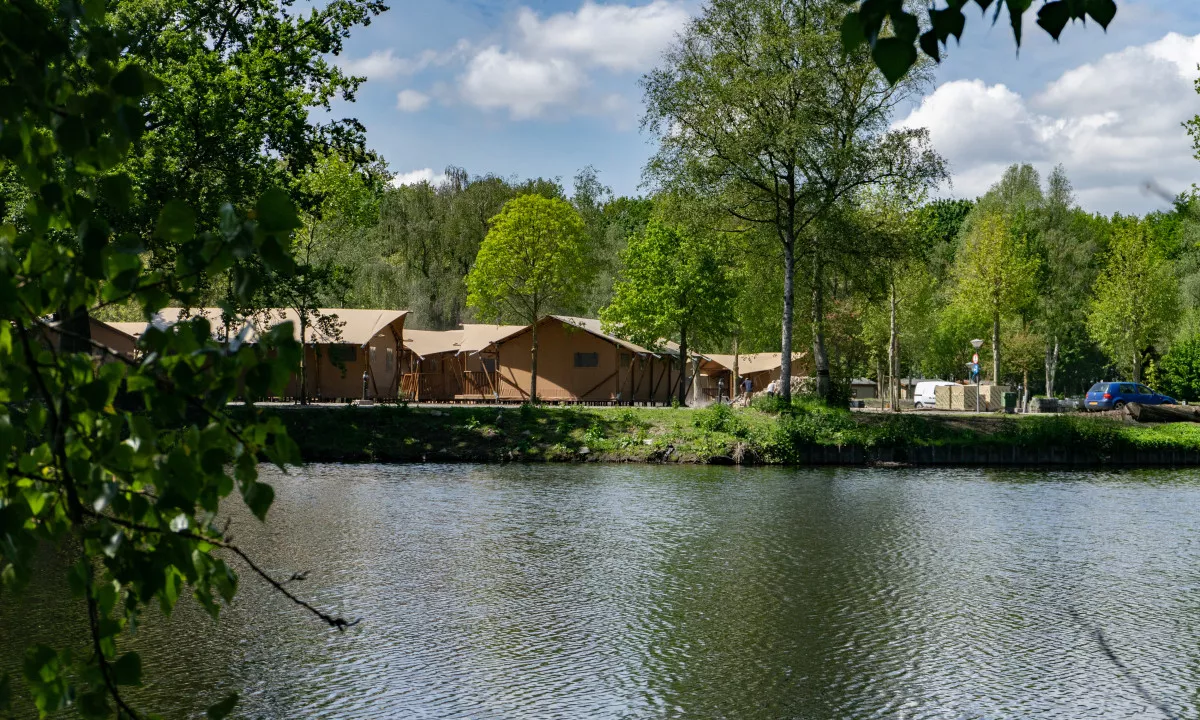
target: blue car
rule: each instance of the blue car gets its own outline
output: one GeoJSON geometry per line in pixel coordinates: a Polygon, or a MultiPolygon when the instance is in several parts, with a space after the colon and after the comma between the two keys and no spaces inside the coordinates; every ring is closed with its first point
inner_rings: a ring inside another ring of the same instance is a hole
{"type": "Polygon", "coordinates": [[[1093,385],[1086,395],[1085,408],[1089,411],[1097,411],[1119,409],[1131,402],[1148,405],[1169,404],[1175,404],[1175,400],[1170,397],[1160,394],[1142,384],[1127,382],[1101,382],[1093,385]]]}

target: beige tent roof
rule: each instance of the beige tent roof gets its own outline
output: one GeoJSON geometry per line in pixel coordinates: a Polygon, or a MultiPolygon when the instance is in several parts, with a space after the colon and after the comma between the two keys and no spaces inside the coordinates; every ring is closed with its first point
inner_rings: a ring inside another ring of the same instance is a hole
{"type": "MultiPolygon", "coordinates": [[[[492,344],[501,342],[527,331],[530,326],[464,325],[464,335],[461,348],[462,352],[479,352],[492,344]]],[[[603,332],[599,319],[556,315],[550,315],[542,320],[553,319],[578,328],[633,352],[644,354],[657,355],[654,352],[628,341],[603,332]]]]}
{"type": "Polygon", "coordinates": [[[406,329],[404,333],[404,347],[411,352],[419,357],[426,357],[437,354],[452,352],[458,352],[463,338],[464,330],[435,331],[406,329]]]}
{"type": "Polygon", "coordinates": [[[147,322],[104,322],[105,325],[119,332],[136,339],[143,333],[148,326],[147,322]]]}
{"type": "MultiPolygon", "coordinates": [[[[774,371],[782,365],[782,353],[769,353],[742,354],[738,355],[738,372],[744,374],[774,371]]],[[[734,356],[730,354],[706,354],[705,357],[727,369],[732,370],[734,365],[734,356]]],[[[793,363],[807,356],[807,352],[793,352],[792,357],[793,363]]]]}
{"type": "Polygon", "coordinates": [[[597,319],[555,315],[550,316],[567,324],[573,325],[635,353],[657,355],[657,353],[625,340],[603,332],[601,322],[597,319]]]}
{"type": "Polygon", "coordinates": [[[481,352],[494,343],[512,336],[526,329],[529,326],[519,325],[463,324],[462,335],[458,351],[471,354],[481,352]]]}
{"type": "MultiPolygon", "coordinates": [[[[399,310],[320,308],[317,312],[323,316],[336,316],[335,324],[339,331],[335,334],[326,334],[314,325],[309,327],[308,341],[323,344],[347,344],[365,346],[390,325],[406,316],[408,311],[399,310]]],[[[299,314],[290,309],[272,308],[262,311],[252,319],[251,324],[256,330],[261,325],[271,327],[289,320],[293,322],[294,338],[300,340],[299,314]]],[[[195,309],[167,308],[158,313],[165,324],[177,323],[181,316],[189,317],[202,316],[208,318],[215,328],[220,324],[221,309],[212,307],[195,309]]],[[[251,334],[251,342],[258,332],[251,334]]]]}

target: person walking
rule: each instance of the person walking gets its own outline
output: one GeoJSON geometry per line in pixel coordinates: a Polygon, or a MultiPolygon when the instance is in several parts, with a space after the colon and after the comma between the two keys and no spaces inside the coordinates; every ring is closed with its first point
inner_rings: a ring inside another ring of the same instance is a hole
{"type": "Polygon", "coordinates": [[[743,390],[743,394],[749,399],[751,395],[751,391],[753,386],[753,383],[751,379],[747,377],[742,379],[743,390]]]}

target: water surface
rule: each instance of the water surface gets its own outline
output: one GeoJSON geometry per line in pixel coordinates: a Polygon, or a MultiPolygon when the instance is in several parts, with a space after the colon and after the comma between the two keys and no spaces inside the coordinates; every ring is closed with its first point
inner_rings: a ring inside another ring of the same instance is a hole
{"type": "MultiPolygon", "coordinates": [[[[143,655],[149,682],[136,699],[173,717],[196,717],[231,688],[244,691],[240,715],[270,718],[1017,718],[1200,717],[1200,550],[1197,545],[1200,475],[1187,471],[1111,474],[956,470],[752,469],[637,466],[317,466],[291,476],[272,475],[278,499],[265,526],[231,503],[235,539],[278,576],[310,571],[295,589],[321,606],[364,621],[345,633],[329,631],[244,571],[241,595],[214,626],[189,598],[169,619],[151,613],[133,644],[143,655]]],[[[68,642],[83,631],[82,617],[56,576],[46,576],[19,603],[0,601],[0,664],[14,669],[26,641],[68,642]]]]}

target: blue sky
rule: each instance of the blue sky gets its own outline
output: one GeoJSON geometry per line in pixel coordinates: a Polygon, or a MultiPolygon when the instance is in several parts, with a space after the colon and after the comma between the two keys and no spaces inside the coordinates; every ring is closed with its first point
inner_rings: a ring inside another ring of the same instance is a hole
{"type": "MultiPolygon", "coordinates": [[[[470,173],[571,178],[584,165],[596,166],[603,181],[620,194],[637,193],[643,163],[653,150],[651,139],[638,130],[642,107],[638,81],[685,20],[702,6],[694,0],[494,0],[398,0],[368,28],[356,30],[339,62],[367,78],[355,104],[334,107],[337,114],[359,117],[368,128],[368,142],[405,179],[434,178],[448,165],[464,166],[470,173]]],[[[1005,17],[995,26],[972,11],[962,48],[953,49],[922,104],[896,117],[898,123],[929,127],[935,146],[949,159],[954,180],[941,194],[971,196],[983,192],[1009,162],[1032,162],[1045,172],[1059,161],[1065,165],[1084,207],[1101,212],[1143,212],[1162,203],[1139,189],[1149,179],[1177,192],[1200,180],[1200,167],[1180,122],[1200,112],[1200,100],[1192,87],[1200,60],[1200,3],[1163,0],[1119,0],[1119,14],[1106,34],[1095,25],[1069,27],[1060,45],[1030,26],[1018,58],[1005,17]]]]}

